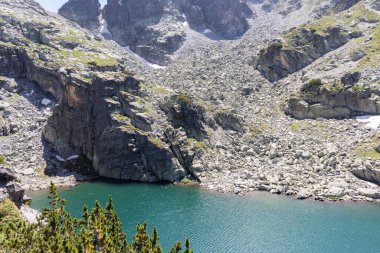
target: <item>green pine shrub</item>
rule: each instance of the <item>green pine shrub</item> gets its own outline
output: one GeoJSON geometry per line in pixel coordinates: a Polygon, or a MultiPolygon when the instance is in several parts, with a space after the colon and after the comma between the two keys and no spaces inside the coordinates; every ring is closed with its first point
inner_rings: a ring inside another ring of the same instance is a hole
{"type": "MultiPolygon", "coordinates": [[[[123,230],[121,222],[114,208],[111,196],[105,207],[102,207],[98,201],[90,212],[86,206],[83,209],[83,214],[81,218],[74,218],[65,210],[66,200],[59,198],[56,186],[52,183],[50,187],[49,203],[50,207],[43,210],[37,224],[30,224],[21,219],[9,218],[15,216],[14,212],[4,211],[0,218],[0,252],[15,252],[20,253],[24,252],[33,253],[106,253],[162,253],[163,251],[159,243],[159,236],[156,228],[154,228],[152,235],[148,234],[146,224],[142,225],[137,225],[137,231],[131,243],[127,242],[126,235],[123,230]]],[[[180,242],[176,242],[169,253],[177,253],[182,252],[182,246],[180,242]]],[[[184,253],[191,253],[189,241],[186,240],[184,253]]],[[[5,210],[12,209],[9,203],[5,203],[5,210]]]]}

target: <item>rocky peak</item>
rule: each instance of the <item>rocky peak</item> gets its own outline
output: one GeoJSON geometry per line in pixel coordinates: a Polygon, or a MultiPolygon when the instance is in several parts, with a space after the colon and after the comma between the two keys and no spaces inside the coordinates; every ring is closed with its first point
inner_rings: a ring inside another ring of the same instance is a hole
{"type": "Polygon", "coordinates": [[[97,31],[100,25],[99,18],[101,11],[101,6],[98,0],[70,0],[61,7],[58,12],[60,15],[70,20],[79,24],[79,25],[92,31],[97,31]]]}
{"type": "Polygon", "coordinates": [[[186,35],[183,27],[179,21],[180,14],[176,15],[172,13],[164,13],[165,2],[160,0],[151,1],[147,0],[142,1],[138,0],[121,1],[109,0],[104,8],[104,19],[114,40],[123,46],[127,46],[133,51],[147,60],[154,63],[167,65],[170,61],[170,55],[180,48],[185,39],[186,35]]]}
{"type": "Polygon", "coordinates": [[[252,18],[253,12],[246,3],[244,3],[239,0],[222,0],[224,1],[216,0],[203,1],[197,0],[192,0],[190,1],[183,1],[180,4],[181,11],[185,14],[190,26],[191,27],[197,30],[208,29],[228,39],[232,39],[242,35],[248,30],[249,26],[246,18],[252,18]]]}
{"type": "MultiPolygon", "coordinates": [[[[247,19],[252,18],[253,12],[247,4],[239,0],[215,0],[205,1],[193,0],[189,1],[179,0],[172,0],[168,1],[158,0],[108,0],[106,5],[103,10],[103,28],[107,27],[107,38],[112,39],[124,47],[128,48],[150,62],[162,65],[166,65],[171,62],[171,55],[181,47],[186,39],[187,22],[191,28],[201,32],[213,32],[218,37],[225,39],[234,39],[242,35],[248,30],[249,26],[247,19]]],[[[60,9],[59,14],[75,22],[84,27],[94,31],[99,27],[99,23],[98,18],[100,14],[100,8],[97,0],[71,0],[60,9]]]]}

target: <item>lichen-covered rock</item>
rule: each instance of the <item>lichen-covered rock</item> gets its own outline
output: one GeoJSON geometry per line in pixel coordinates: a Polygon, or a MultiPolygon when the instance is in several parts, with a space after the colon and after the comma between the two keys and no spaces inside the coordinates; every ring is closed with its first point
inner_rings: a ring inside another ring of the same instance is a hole
{"type": "Polygon", "coordinates": [[[19,58],[20,54],[20,51],[12,47],[8,47],[0,44],[0,55],[3,55],[0,59],[0,75],[2,75],[12,77],[18,77],[22,76],[24,72],[23,69],[23,65],[19,58]]]}
{"type": "Polygon", "coordinates": [[[226,130],[232,130],[241,133],[245,133],[246,131],[244,123],[244,119],[242,116],[226,111],[218,111],[220,112],[216,112],[214,116],[216,123],[226,130]]]}
{"type": "Polygon", "coordinates": [[[156,181],[177,181],[186,175],[186,171],[182,168],[166,143],[159,144],[151,140],[150,133],[142,129],[150,130],[149,121],[143,128],[138,113],[132,112],[130,107],[126,111],[126,104],[130,105],[134,102],[127,99],[136,96],[139,92],[139,80],[129,76],[120,75],[116,77],[110,77],[99,75],[89,84],[73,81],[66,84],[66,89],[61,103],[56,109],[45,131],[45,136],[60,154],[71,154],[75,153],[84,154],[92,163],[94,169],[100,176],[119,179],[151,182],[156,181]]]}
{"type": "Polygon", "coordinates": [[[30,56],[27,51],[17,47],[7,47],[0,44],[0,55],[2,55],[0,62],[1,69],[0,72],[3,75],[10,77],[16,77],[18,78],[25,77],[32,81],[38,82],[43,90],[52,94],[59,99],[62,95],[62,82],[61,77],[56,68],[50,67],[41,67],[39,61],[30,56]]]}
{"type": "Polygon", "coordinates": [[[333,8],[331,9],[335,12],[340,12],[346,10],[350,8],[359,2],[361,0],[334,0],[332,1],[333,5],[333,8]]]}
{"type": "Polygon", "coordinates": [[[18,84],[14,79],[3,77],[0,76],[0,89],[4,89],[9,92],[14,92],[12,93],[18,92],[20,88],[18,84]]]}
{"type": "MultiPolygon", "coordinates": [[[[276,193],[295,195],[300,192],[300,198],[335,199],[343,193],[342,200],[370,200],[368,192],[359,192],[359,188],[375,189],[377,187],[355,177],[350,170],[379,167],[378,155],[372,148],[378,145],[376,136],[367,143],[374,131],[352,119],[344,120],[293,120],[279,110],[282,95],[298,92],[301,85],[311,77],[324,77],[322,85],[307,86],[294,96],[307,112],[315,107],[318,115],[348,116],[358,108],[370,108],[377,95],[379,77],[378,58],[378,16],[371,6],[372,0],[365,0],[350,10],[318,20],[311,20],[314,15],[313,10],[333,0],[314,1],[264,0],[242,1],[257,11],[257,18],[251,22],[252,28],[238,41],[220,40],[226,37],[210,26],[200,1],[192,15],[183,13],[175,1],[132,1],[144,9],[144,13],[132,13],[137,21],[131,26],[144,29],[136,32],[139,41],[130,43],[132,50],[143,56],[148,55],[155,61],[170,61],[171,44],[176,42],[175,34],[182,31],[188,35],[186,45],[173,56],[173,60],[168,68],[157,68],[109,40],[113,37],[107,30],[107,19],[102,21],[102,35],[109,35],[103,39],[60,16],[43,12],[28,0],[0,1],[0,45],[7,50],[1,50],[1,69],[7,76],[14,76],[21,89],[14,94],[12,87],[0,89],[0,118],[10,133],[10,124],[17,123],[19,131],[1,138],[0,150],[25,187],[35,189],[43,188],[50,179],[62,185],[74,183],[74,178],[83,179],[76,171],[120,179],[146,181],[177,181],[183,177],[201,181],[204,187],[218,191],[242,194],[259,189],[276,193]],[[295,59],[283,63],[295,64],[299,60],[302,65],[308,62],[304,57],[315,58],[324,49],[329,27],[337,27],[350,38],[360,36],[364,37],[349,40],[348,44],[318,59],[305,70],[285,78],[274,85],[260,77],[250,64],[260,45],[280,36],[274,46],[288,51],[283,54],[295,59]],[[350,103],[352,107],[333,107],[335,93],[341,106],[350,103]],[[55,177],[40,177],[43,169],[45,173],[62,173],[55,177]],[[300,24],[305,24],[284,34],[280,33],[300,24]],[[268,6],[268,13],[255,4],[268,6]],[[181,104],[178,100],[179,93],[182,100],[190,102],[181,104]],[[310,41],[321,36],[314,46],[310,41]],[[360,79],[355,75],[354,71],[361,71],[360,79]],[[367,89],[371,90],[371,98],[367,98],[367,89]],[[145,12],[152,16],[151,20],[144,16],[145,12]],[[363,98],[363,105],[354,104],[363,98]],[[45,127],[45,139],[40,135],[45,127]],[[52,95],[44,94],[40,87],[52,95]],[[355,52],[360,52],[354,57],[350,56],[355,52]],[[160,2],[164,7],[161,13],[160,2]]],[[[247,19],[250,14],[249,8],[235,14],[227,8],[218,10],[222,19],[228,21],[226,32],[235,31],[234,20],[242,15],[247,19]]],[[[129,20],[118,20],[129,24],[129,20]]]]}
{"type": "Polygon", "coordinates": [[[317,118],[345,118],[363,115],[374,114],[380,114],[380,100],[379,98],[380,92],[377,86],[364,86],[361,84],[356,84],[357,80],[357,74],[347,74],[342,77],[342,80],[331,83],[323,83],[320,79],[313,80],[303,86],[298,94],[294,94],[285,102],[284,112],[298,119],[317,118]]]}
{"type": "Polygon", "coordinates": [[[207,120],[206,109],[196,103],[193,99],[182,93],[178,93],[180,94],[173,95],[166,103],[161,105],[161,108],[167,113],[168,119],[172,122],[174,127],[180,127],[184,128],[188,135],[199,140],[203,139],[207,134],[205,130],[205,124],[207,120]]]}
{"type": "Polygon", "coordinates": [[[380,199],[380,191],[377,189],[371,189],[363,188],[359,188],[358,190],[361,195],[374,199],[380,199]]]}

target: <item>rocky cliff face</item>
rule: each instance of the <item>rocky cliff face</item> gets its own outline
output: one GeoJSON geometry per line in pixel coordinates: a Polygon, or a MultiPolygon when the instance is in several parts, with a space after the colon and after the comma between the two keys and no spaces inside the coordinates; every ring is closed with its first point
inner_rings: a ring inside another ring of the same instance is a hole
{"type": "Polygon", "coordinates": [[[235,0],[226,0],[220,1],[216,0],[206,1],[193,0],[191,1],[179,1],[180,11],[184,13],[191,28],[198,30],[208,29],[228,39],[232,39],[241,36],[247,31],[249,27],[247,19],[253,17],[253,12],[246,3],[235,0]]]}
{"type": "MultiPolygon", "coordinates": [[[[170,125],[165,116],[153,118],[153,113],[159,113],[160,109],[151,98],[153,94],[142,88],[142,82],[127,72],[121,62],[127,60],[119,57],[110,50],[108,45],[100,41],[90,34],[71,26],[63,20],[33,12],[36,16],[32,24],[19,18],[28,11],[23,9],[16,13],[10,8],[2,8],[2,13],[0,31],[2,35],[0,45],[2,75],[33,81],[46,92],[52,94],[59,102],[47,124],[43,135],[60,157],[86,157],[97,174],[105,177],[129,180],[146,181],[177,181],[186,176],[196,177],[192,165],[199,147],[189,144],[186,133],[179,139],[180,131],[175,128],[169,131],[170,125]],[[158,118],[162,125],[153,124],[158,118]],[[47,17],[51,20],[49,24],[44,21],[47,17]],[[169,137],[168,132],[173,132],[169,137]]],[[[14,2],[23,5],[32,6],[35,2],[26,0],[14,2]]],[[[17,5],[11,5],[13,9],[17,5]]]]}
{"type": "Polygon", "coordinates": [[[124,111],[124,103],[132,104],[131,96],[141,99],[140,82],[133,77],[116,74],[105,73],[97,75],[90,83],[82,83],[74,80],[66,84],[66,88],[62,102],[53,114],[45,131],[45,136],[55,147],[59,153],[67,156],[71,154],[84,154],[93,164],[94,169],[103,177],[152,182],[157,181],[178,181],[189,173],[183,169],[171,151],[168,145],[159,139],[152,137],[151,125],[152,119],[146,114],[133,111],[130,106],[127,107],[129,112],[124,111]],[[62,122],[67,122],[63,127],[62,122]]]}
{"type": "Polygon", "coordinates": [[[186,35],[184,31],[184,27],[180,21],[180,13],[171,8],[170,13],[164,12],[164,1],[157,0],[153,1],[118,1],[110,0],[104,8],[104,19],[114,40],[123,46],[127,46],[133,51],[150,62],[167,65],[170,61],[170,55],[180,48],[185,39],[186,35]]]}
{"type": "MultiPolygon", "coordinates": [[[[209,111],[195,100],[182,93],[175,93],[169,89],[146,83],[130,72],[126,67],[135,65],[115,48],[90,33],[54,16],[41,15],[36,11],[33,23],[19,18],[28,11],[24,8],[16,13],[9,8],[2,8],[1,37],[0,48],[1,58],[0,63],[1,75],[33,81],[44,91],[51,94],[58,102],[44,130],[44,139],[50,143],[50,147],[58,154],[58,160],[66,167],[74,167],[80,171],[88,173],[92,171],[101,176],[111,178],[149,182],[160,181],[176,182],[185,177],[196,179],[203,170],[198,160],[207,149],[209,135],[219,127],[244,132],[244,121],[227,110],[220,112],[209,111]],[[45,23],[47,17],[50,23],[45,23]]],[[[157,11],[157,3],[147,2],[147,13],[133,14],[131,20],[147,19],[162,11],[157,11]]],[[[15,2],[28,6],[35,2],[27,0],[19,0],[15,2]]],[[[7,134],[13,130],[6,125],[7,134]]]]}
{"type": "Polygon", "coordinates": [[[101,13],[101,6],[98,0],[70,0],[61,7],[58,12],[61,15],[72,21],[78,23],[82,27],[86,28],[92,31],[98,31],[100,24],[99,18],[101,13]]]}

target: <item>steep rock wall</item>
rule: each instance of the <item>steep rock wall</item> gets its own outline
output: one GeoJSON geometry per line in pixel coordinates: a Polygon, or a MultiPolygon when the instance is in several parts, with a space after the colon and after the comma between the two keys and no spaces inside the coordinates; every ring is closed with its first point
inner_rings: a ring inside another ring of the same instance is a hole
{"type": "Polygon", "coordinates": [[[70,20],[79,24],[79,25],[92,31],[97,31],[100,25],[99,18],[101,11],[101,6],[98,0],[70,0],[61,7],[58,12],[60,15],[65,17],[70,20]]]}

